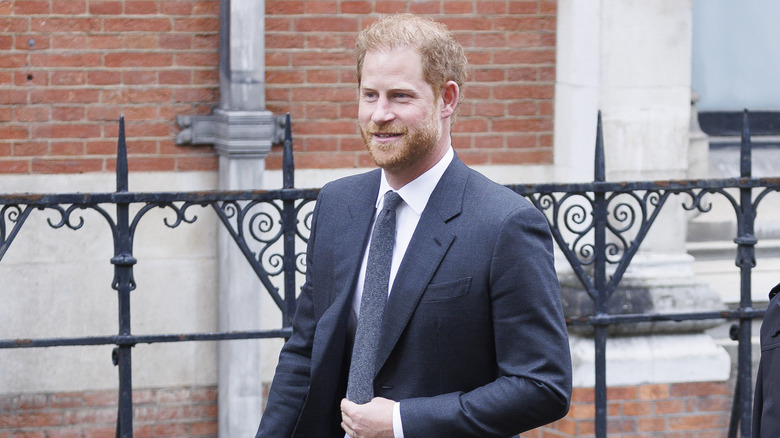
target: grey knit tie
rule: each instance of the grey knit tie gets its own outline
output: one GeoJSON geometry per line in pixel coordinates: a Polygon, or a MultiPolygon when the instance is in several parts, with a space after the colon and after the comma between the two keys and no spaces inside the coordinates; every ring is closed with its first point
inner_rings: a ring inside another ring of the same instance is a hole
{"type": "Polygon", "coordinates": [[[347,395],[350,400],[359,404],[365,404],[373,398],[373,383],[377,350],[384,308],[387,299],[391,264],[395,238],[395,211],[402,199],[395,191],[388,191],[384,196],[384,205],[375,223],[369,249],[364,285],[349,373],[347,395]]]}

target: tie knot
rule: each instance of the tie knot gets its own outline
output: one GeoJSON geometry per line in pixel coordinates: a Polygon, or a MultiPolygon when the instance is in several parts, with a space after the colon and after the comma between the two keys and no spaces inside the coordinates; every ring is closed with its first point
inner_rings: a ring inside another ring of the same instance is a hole
{"type": "Polygon", "coordinates": [[[399,205],[403,200],[397,192],[390,190],[384,194],[384,201],[383,210],[389,210],[394,211],[399,205]]]}

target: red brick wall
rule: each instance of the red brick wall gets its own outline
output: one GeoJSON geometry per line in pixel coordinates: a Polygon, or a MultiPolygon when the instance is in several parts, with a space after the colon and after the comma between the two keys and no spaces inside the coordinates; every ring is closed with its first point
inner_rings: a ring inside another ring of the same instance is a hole
{"type": "MultiPolygon", "coordinates": [[[[613,437],[651,438],[660,436],[672,438],[720,438],[727,435],[732,395],[729,383],[706,382],[702,383],[656,384],[608,388],[608,436],[613,437]]],[[[117,391],[98,392],[15,395],[0,395],[0,438],[20,437],[35,438],[105,437],[112,438],[115,432],[117,391]]],[[[138,438],[153,437],[217,437],[217,389],[213,387],[142,389],[134,391],[134,436],[138,438]]],[[[553,424],[523,434],[522,438],[585,438],[594,436],[594,390],[586,388],[576,388],[573,393],[571,409],[567,417],[553,424]]]]}
{"type": "MultiPolygon", "coordinates": [[[[123,112],[126,118],[131,171],[215,170],[218,164],[212,147],[175,145],[176,115],[208,114],[218,100],[218,0],[0,0],[0,175],[113,171],[118,118],[123,112]]],[[[356,88],[352,52],[355,34],[379,14],[404,11],[429,15],[448,24],[466,48],[473,68],[453,141],[461,157],[471,164],[551,162],[555,45],[556,7],[555,0],[461,1],[358,1],[266,0],[267,106],[274,113],[292,112],[298,168],[333,168],[371,165],[356,130],[356,88]]],[[[268,162],[269,169],[280,167],[280,148],[274,148],[268,162]]]]}
{"type": "MultiPolygon", "coordinates": [[[[699,383],[656,384],[608,388],[607,429],[609,437],[640,438],[664,437],[669,438],[721,438],[726,436],[729,426],[733,393],[729,382],[703,382],[699,383]]],[[[554,437],[567,438],[586,438],[595,436],[595,394],[593,388],[575,388],[569,414],[563,419],[549,426],[538,429],[522,435],[523,438],[550,438],[554,437]]]]}
{"type": "MultiPolygon", "coordinates": [[[[14,395],[0,395],[0,438],[22,437],[29,438],[114,438],[116,431],[117,405],[117,391],[96,391],[90,392],[14,395]]],[[[217,391],[216,387],[190,387],[186,388],[140,389],[133,391],[134,408],[133,436],[137,438],[158,437],[216,437],[218,429],[217,391]]]]}
{"type": "Polygon", "coordinates": [[[217,161],[212,148],[175,146],[174,139],[177,130],[175,115],[207,114],[218,97],[218,0],[157,1],[141,0],[0,0],[0,173],[27,174],[88,172],[114,170],[116,150],[117,120],[123,112],[126,119],[131,171],[215,170],[217,161]]]}
{"type": "MultiPolygon", "coordinates": [[[[471,80],[464,88],[465,97],[455,129],[453,143],[461,158],[471,164],[549,163],[552,159],[552,128],[555,61],[556,2],[552,0],[498,1],[280,1],[266,0],[267,107],[275,113],[290,112],[294,121],[293,131],[296,154],[296,167],[318,168],[370,166],[371,162],[357,133],[357,91],[352,50],[356,33],[381,13],[409,12],[430,16],[448,25],[465,48],[472,68],[471,80]]],[[[279,167],[281,159],[279,151],[275,149],[268,161],[269,167],[279,167]]]]}

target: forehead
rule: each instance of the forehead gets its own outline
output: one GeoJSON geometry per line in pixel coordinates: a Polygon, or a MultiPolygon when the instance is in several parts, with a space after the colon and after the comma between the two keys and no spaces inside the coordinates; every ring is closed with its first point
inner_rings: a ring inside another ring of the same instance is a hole
{"type": "Polygon", "coordinates": [[[423,76],[421,57],[415,49],[406,47],[398,48],[375,50],[368,51],[365,55],[362,68],[361,88],[380,88],[385,87],[400,88],[420,88],[426,86],[423,76]]]}

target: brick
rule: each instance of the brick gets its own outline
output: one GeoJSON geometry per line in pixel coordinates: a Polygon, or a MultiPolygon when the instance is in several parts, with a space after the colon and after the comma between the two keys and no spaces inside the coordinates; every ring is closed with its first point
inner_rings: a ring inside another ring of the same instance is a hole
{"type": "Polygon", "coordinates": [[[82,71],[53,71],[50,77],[50,81],[52,85],[66,86],[83,85],[86,83],[86,72],[82,71]]]}
{"type": "Polygon", "coordinates": [[[178,157],[176,160],[176,170],[185,171],[214,171],[218,169],[218,158],[215,156],[205,156],[203,157],[178,157]]]}
{"type": "Polygon", "coordinates": [[[637,432],[663,432],[667,430],[667,419],[663,418],[638,418],[637,421],[637,432]]]}
{"type": "Polygon", "coordinates": [[[24,126],[12,125],[10,126],[0,125],[0,139],[6,140],[21,139],[26,139],[30,137],[30,131],[28,127],[24,126]]]}
{"type": "Polygon", "coordinates": [[[23,18],[0,17],[0,32],[9,33],[21,33],[29,31],[27,19],[23,18]]]}
{"type": "Polygon", "coordinates": [[[314,14],[330,14],[338,11],[339,5],[338,1],[329,0],[331,1],[315,0],[309,0],[304,2],[304,7],[303,14],[311,15],[314,14]]]}
{"type": "Polygon", "coordinates": [[[29,428],[36,427],[49,427],[62,425],[62,414],[58,412],[20,412],[18,411],[10,415],[0,414],[0,427],[11,428],[18,428],[25,427],[29,428]]]}
{"type": "Polygon", "coordinates": [[[153,85],[158,82],[157,77],[158,74],[157,71],[151,70],[133,70],[131,71],[124,71],[121,76],[121,83],[125,85],[153,85]]]}
{"type": "Polygon", "coordinates": [[[56,49],[60,49],[83,50],[88,48],[88,36],[84,35],[62,35],[56,34],[51,37],[50,42],[52,48],[56,49]]]}
{"type": "Polygon", "coordinates": [[[187,431],[187,425],[183,423],[170,423],[168,424],[160,424],[156,425],[155,430],[155,436],[165,437],[184,436],[188,436],[187,431]]]}
{"type": "Polygon", "coordinates": [[[18,0],[11,3],[15,15],[32,15],[45,14],[50,12],[50,2],[47,0],[18,0]]]}
{"type": "Polygon", "coordinates": [[[191,71],[183,70],[177,70],[175,71],[163,71],[159,72],[159,83],[167,85],[183,85],[192,83],[193,75],[191,71]]]}
{"type": "Polygon", "coordinates": [[[83,138],[98,137],[102,134],[100,125],[77,123],[75,124],[57,124],[35,125],[32,129],[32,134],[34,138],[83,138]]]}
{"type": "Polygon", "coordinates": [[[407,2],[403,1],[398,1],[388,0],[386,1],[376,1],[374,7],[374,12],[382,14],[389,14],[403,12],[407,12],[407,2]]]}
{"type": "Polygon", "coordinates": [[[53,32],[95,32],[100,31],[100,20],[92,17],[76,18],[45,17],[47,18],[32,18],[29,30],[42,33],[53,32]]]}
{"type": "Polygon", "coordinates": [[[670,385],[670,397],[691,396],[720,395],[726,395],[730,394],[728,383],[712,382],[700,382],[696,383],[678,383],[670,385]]]}
{"type": "Polygon", "coordinates": [[[626,416],[632,417],[647,416],[652,414],[653,408],[652,403],[648,402],[627,402],[622,404],[622,414],[626,416]]]}
{"type": "Polygon", "coordinates": [[[121,39],[116,37],[115,35],[89,35],[87,38],[87,45],[89,49],[96,50],[102,50],[117,49],[121,48],[122,44],[121,39]]]}
{"type": "Polygon", "coordinates": [[[534,14],[540,12],[540,6],[538,1],[515,1],[513,2],[509,2],[508,9],[508,13],[513,15],[534,14]]]}
{"type": "MultiPolygon", "coordinates": [[[[128,157],[128,167],[131,172],[142,171],[171,171],[175,170],[176,159],[169,157],[128,157]]],[[[115,161],[111,160],[111,164],[107,166],[111,170],[115,169],[115,161]]]]}
{"type": "Polygon", "coordinates": [[[201,17],[197,18],[179,18],[174,21],[174,31],[179,32],[212,32],[217,33],[219,30],[219,21],[218,17],[201,17]]]}
{"type": "MultiPolygon", "coordinates": [[[[16,122],[39,122],[48,121],[51,116],[50,108],[45,106],[26,106],[24,107],[17,107],[13,109],[13,117],[16,122]]],[[[0,130],[0,136],[4,135],[0,130]]]]}
{"type": "Polygon", "coordinates": [[[150,53],[133,52],[129,53],[110,53],[105,55],[105,67],[144,67],[148,68],[155,67],[167,67],[173,65],[173,55],[165,53],[150,53]]]}
{"type": "Polygon", "coordinates": [[[159,9],[158,2],[152,1],[129,1],[125,3],[125,13],[129,15],[142,15],[155,14],[159,13],[159,9]]]}
{"type": "Polygon", "coordinates": [[[84,428],[83,437],[86,438],[114,438],[116,435],[116,431],[115,426],[113,427],[105,426],[107,427],[94,427],[84,428]]]}
{"type": "Polygon", "coordinates": [[[32,172],[38,174],[66,174],[90,172],[98,172],[103,170],[103,159],[43,159],[37,158],[32,161],[32,172]]]}
{"type": "Polygon", "coordinates": [[[81,407],[85,405],[84,401],[83,394],[74,392],[75,393],[56,393],[48,395],[48,406],[51,408],[70,408],[81,407]]]}
{"type": "Polygon", "coordinates": [[[194,12],[194,6],[192,1],[183,1],[179,0],[177,1],[168,1],[160,2],[160,13],[167,15],[176,15],[180,16],[185,15],[192,15],[194,12]]]}
{"type": "Polygon", "coordinates": [[[208,52],[206,53],[184,53],[176,54],[174,58],[174,65],[181,66],[189,66],[212,67],[219,64],[219,55],[214,52],[208,52]]]}
{"type": "Polygon", "coordinates": [[[16,157],[44,156],[48,154],[48,142],[34,141],[27,141],[25,142],[17,142],[13,144],[12,151],[13,151],[12,155],[16,157]]]}
{"type": "Polygon", "coordinates": [[[95,392],[88,392],[83,395],[87,406],[93,407],[110,406],[115,406],[117,403],[117,394],[113,391],[99,391],[95,392]]]}
{"type": "Polygon", "coordinates": [[[96,53],[33,53],[29,55],[31,67],[76,67],[80,68],[93,67],[100,67],[102,62],[101,54],[96,53]]]}
{"type": "MultiPolygon", "coordinates": [[[[30,162],[27,160],[0,160],[0,173],[5,174],[17,174],[30,173],[30,162]]],[[[0,414],[0,425],[2,421],[2,414],[0,414]]]]}
{"type": "Polygon", "coordinates": [[[639,398],[643,400],[650,400],[667,399],[669,396],[669,385],[661,384],[655,384],[651,385],[641,385],[639,388],[639,398]]]}
{"type": "Polygon", "coordinates": [[[167,32],[172,30],[172,26],[171,19],[167,18],[107,18],[103,20],[103,32],[167,32]]]}
{"type": "Polygon", "coordinates": [[[418,1],[416,2],[411,2],[408,7],[410,13],[417,14],[437,14],[442,13],[442,7],[439,1],[418,1]]]}
{"type": "Polygon", "coordinates": [[[10,50],[14,43],[14,39],[9,35],[0,35],[0,50],[10,50]]]}
{"type": "Polygon", "coordinates": [[[74,156],[83,155],[85,152],[85,143],[82,141],[67,141],[65,142],[52,142],[50,146],[50,151],[51,155],[58,156],[68,156],[66,155],[74,156]]]}
{"type": "Polygon", "coordinates": [[[212,436],[216,436],[218,432],[218,423],[215,421],[206,422],[208,421],[204,421],[200,422],[196,422],[189,425],[189,431],[191,435],[200,436],[205,435],[212,436]]]}
{"type": "MultiPolygon", "coordinates": [[[[528,151],[517,151],[495,152],[491,152],[491,164],[530,164],[537,163],[539,164],[552,162],[552,150],[530,150],[528,151]]],[[[608,399],[613,399],[612,397],[608,396],[608,399]]]]}
{"type": "Polygon", "coordinates": [[[51,45],[51,37],[46,35],[34,34],[27,35],[17,35],[15,41],[14,49],[24,51],[31,50],[40,51],[49,49],[51,45]]]}
{"type": "Polygon", "coordinates": [[[728,412],[731,408],[732,401],[730,397],[722,396],[706,396],[697,398],[697,407],[699,411],[708,412],[713,412],[717,411],[724,412],[728,412]]]}
{"type": "Polygon", "coordinates": [[[370,2],[366,1],[341,1],[341,12],[345,14],[361,14],[359,15],[367,14],[371,12],[371,6],[370,2]]]}
{"type": "Polygon", "coordinates": [[[689,415],[691,416],[675,417],[669,418],[669,430],[674,431],[690,431],[728,427],[728,419],[723,416],[713,415],[689,415]]]}
{"type": "Polygon", "coordinates": [[[121,72],[116,71],[100,70],[92,70],[87,72],[87,83],[93,85],[115,85],[121,83],[121,72]]]}
{"type": "Polygon", "coordinates": [[[25,66],[27,62],[27,54],[6,54],[0,53],[0,64],[4,68],[21,68],[25,66]]]}
{"type": "Polygon", "coordinates": [[[47,430],[47,438],[82,438],[82,433],[80,429],[73,427],[70,428],[52,429],[47,430]]]}
{"type": "Polygon", "coordinates": [[[357,18],[349,18],[329,16],[323,16],[325,17],[307,18],[309,17],[299,18],[294,21],[294,25],[295,31],[300,32],[357,32],[360,28],[358,24],[357,18]]]}
{"type": "Polygon", "coordinates": [[[118,15],[123,12],[122,7],[122,1],[99,1],[91,0],[88,6],[90,14],[95,15],[118,15]]]}
{"type": "Polygon", "coordinates": [[[72,15],[77,15],[86,13],[86,0],[52,0],[51,12],[55,14],[72,15]]]}
{"type": "Polygon", "coordinates": [[[131,34],[129,35],[125,35],[121,37],[122,44],[122,48],[149,51],[155,51],[159,46],[157,35],[145,35],[131,34]]]}
{"type": "Polygon", "coordinates": [[[508,11],[508,7],[507,2],[503,1],[494,1],[482,0],[476,3],[476,14],[489,14],[493,15],[498,14],[506,14],[508,11]]]}

